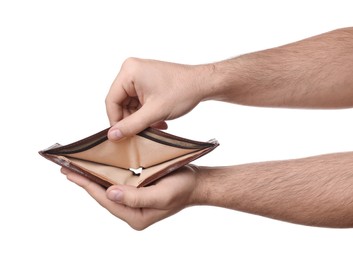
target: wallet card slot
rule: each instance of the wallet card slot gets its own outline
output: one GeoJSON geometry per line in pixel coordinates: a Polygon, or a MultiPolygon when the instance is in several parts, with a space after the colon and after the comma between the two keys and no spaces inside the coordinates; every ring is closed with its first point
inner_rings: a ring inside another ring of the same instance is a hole
{"type": "Polygon", "coordinates": [[[213,146],[214,145],[213,143],[205,142],[200,142],[172,135],[152,128],[148,128],[148,129],[141,132],[138,135],[159,143],[178,148],[187,149],[200,149],[213,146]]]}
{"type": "Polygon", "coordinates": [[[107,133],[107,129],[96,134],[79,141],[64,146],[58,145],[59,146],[54,148],[46,150],[46,153],[51,154],[62,154],[62,155],[82,152],[98,145],[102,143],[107,140],[108,140],[107,133]]]}
{"type": "Polygon", "coordinates": [[[138,177],[137,176],[133,176],[129,170],[111,166],[83,160],[78,159],[74,158],[69,158],[70,162],[74,165],[93,175],[102,179],[112,184],[127,184],[132,181],[129,179],[133,179],[138,177]]]}

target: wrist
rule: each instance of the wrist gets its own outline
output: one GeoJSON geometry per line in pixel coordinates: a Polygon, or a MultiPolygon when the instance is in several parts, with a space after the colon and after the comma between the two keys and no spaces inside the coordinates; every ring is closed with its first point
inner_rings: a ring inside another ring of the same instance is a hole
{"type": "Polygon", "coordinates": [[[237,98],[241,84],[240,69],[241,69],[240,62],[237,57],[236,59],[227,60],[203,65],[203,74],[204,72],[203,82],[204,84],[200,86],[203,88],[203,92],[202,101],[211,100],[215,100],[229,102],[234,102],[237,98]]]}
{"type": "Polygon", "coordinates": [[[191,70],[190,69],[191,73],[189,74],[189,78],[187,78],[187,82],[191,82],[192,84],[190,86],[192,89],[194,93],[193,94],[196,98],[198,102],[209,100],[212,100],[214,89],[217,84],[216,84],[214,76],[215,71],[214,64],[201,64],[199,65],[194,65],[190,66],[191,70]]]}
{"type": "Polygon", "coordinates": [[[236,166],[213,167],[195,166],[195,184],[194,189],[190,197],[188,206],[199,205],[205,205],[222,207],[227,208],[234,208],[233,206],[238,204],[237,202],[239,197],[242,189],[239,185],[239,179],[237,178],[238,174],[231,174],[236,171],[236,166]]]}
{"type": "Polygon", "coordinates": [[[211,205],[212,198],[212,191],[210,188],[209,182],[212,169],[211,167],[204,167],[200,166],[190,165],[193,169],[195,173],[195,186],[190,196],[190,198],[188,204],[189,206],[200,205],[211,205]]]}

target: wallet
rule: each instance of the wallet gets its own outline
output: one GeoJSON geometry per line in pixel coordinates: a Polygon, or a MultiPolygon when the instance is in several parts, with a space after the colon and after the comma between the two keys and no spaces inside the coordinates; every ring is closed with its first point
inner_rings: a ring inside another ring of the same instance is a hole
{"type": "Polygon", "coordinates": [[[47,159],[86,177],[106,188],[112,185],[117,184],[131,185],[137,187],[147,186],[166,175],[215,149],[219,144],[215,139],[205,142],[195,141],[180,137],[152,128],[148,128],[141,132],[131,137],[125,137],[117,141],[110,141],[107,136],[109,128],[88,137],[70,144],[66,145],[55,144],[49,148],[39,151],[39,154],[47,159]]]}

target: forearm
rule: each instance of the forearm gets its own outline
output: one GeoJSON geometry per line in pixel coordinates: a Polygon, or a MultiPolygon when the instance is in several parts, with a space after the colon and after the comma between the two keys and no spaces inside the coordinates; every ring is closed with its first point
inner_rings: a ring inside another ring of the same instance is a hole
{"type": "Polygon", "coordinates": [[[340,153],[313,157],[301,159],[248,164],[236,166],[207,168],[201,167],[197,176],[197,185],[192,197],[191,204],[195,205],[212,205],[241,211],[299,224],[330,227],[353,227],[353,153],[340,153]]]}
{"type": "Polygon", "coordinates": [[[353,27],[330,32],[280,47],[243,55],[236,58],[212,64],[212,73],[209,81],[210,83],[206,99],[216,99],[229,102],[247,105],[258,106],[283,107],[322,108],[340,108],[353,106],[353,27]]]}

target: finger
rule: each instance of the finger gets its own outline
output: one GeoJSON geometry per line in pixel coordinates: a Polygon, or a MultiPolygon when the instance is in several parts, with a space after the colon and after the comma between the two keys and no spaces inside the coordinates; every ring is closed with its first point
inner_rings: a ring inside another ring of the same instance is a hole
{"type": "MultiPolygon", "coordinates": [[[[172,211],[155,209],[143,208],[133,208],[122,205],[119,206],[122,208],[115,208],[111,213],[127,223],[133,228],[137,230],[142,230],[159,221],[171,215],[175,214],[179,210],[172,211]]],[[[120,204],[115,203],[116,206],[120,204]]]]}
{"type": "Polygon", "coordinates": [[[116,79],[113,83],[106,97],[105,103],[106,105],[106,111],[111,125],[113,125],[123,118],[123,105],[124,103],[129,97],[136,96],[135,93],[128,93],[127,90],[130,89],[134,89],[132,81],[127,81],[127,83],[123,84],[122,79],[121,73],[119,73],[116,79]]]}
{"type": "Polygon", "coordinates": [[[67,179],[76,184],[82,188],[103,207],[109,210],[117,206],[117,204],[107,198],[106,194],[106,190],[101,186],[92,181],[85,177],[69,170],[65,169],[64,171],[67,177],[67,179]]]}
{"type": "Polygon", "coordinates": [[[108,199],[107,199],[104,188],[90,180],[86,178],[85,177],[73,172],[70,172],[65,175],[67,175],[67,179],[76,184],[82,188],[103,207],[107,208],[112,206],[108,199]]]}
{"type": "MultiPolygon", "coordinates": [[[[107,198],[107,194],[104,188],[84,177],[66,168],[62,168],[62,172],[67,175],[67,178],[87,191],[88,194],[98,202],[101,206],[105,208],[111,213],[128,224],[133,228],[137,230],[142,230],[146,228],[156,222],[176,212],[170,212],[166,210],[152,209],[153,208],[145,209],[129,207],[124,204],[113,201],[107,198]]],[[[140,195],[145,196],[143,193],[140,195]]]]}
{"type": "Polygon", "coordinates": [[[99,190],[103,190],[101,191],[105,192],[105,189],[101,186],[85,177],[81,175],[71,171],[70,171],[66,173],[67,179],[81,187],[90,193],[92,191],[99,190]]]}
{"type": "Polygon", "coordinates": [[[109,94],[108,95],[105,102],[106,106],[106,110],[110,124],[111,125],[113,125],[123,118],[123,107],[121,104],[123,101],[123,99],[127,97],[126,92],[125,94],[122,90],[120,95],[119,93],[119,97],[121,97],[122,101],[115,99],[113,100],[109,94]]]}
{"type": "Polygon", "coordinates": [[[66,175],[71,172],[73,172],[71,170],[65,167],[62,167],[60,171],[61,171],[62,174],[66,175]]]}
{"type": "Polygon", "coordinates": [[[107,191],[107,197],[111,200],[120,204],[126,205],[131,208],[155,208],[153,209],[164,208],[167,204],[167,197],[161,197],[161,194],[168,194],[161,191],[160,186],[158,190],[153,186],[137,188],[130,186],[118,185],[110,187],[107,191]]]}
{"type": "Polygon", "coordinates": [[[117,140],[123,137],[127,136],[131,136],[136,134],[142,131],[148,127],[156,123],[164,120],[160,114],[160,108],[157,104],[151,105],[146,104],[134,113],[124,118],[117,123],[109,130],[108,135],[109,139],[113,140],[117,140]]]}

